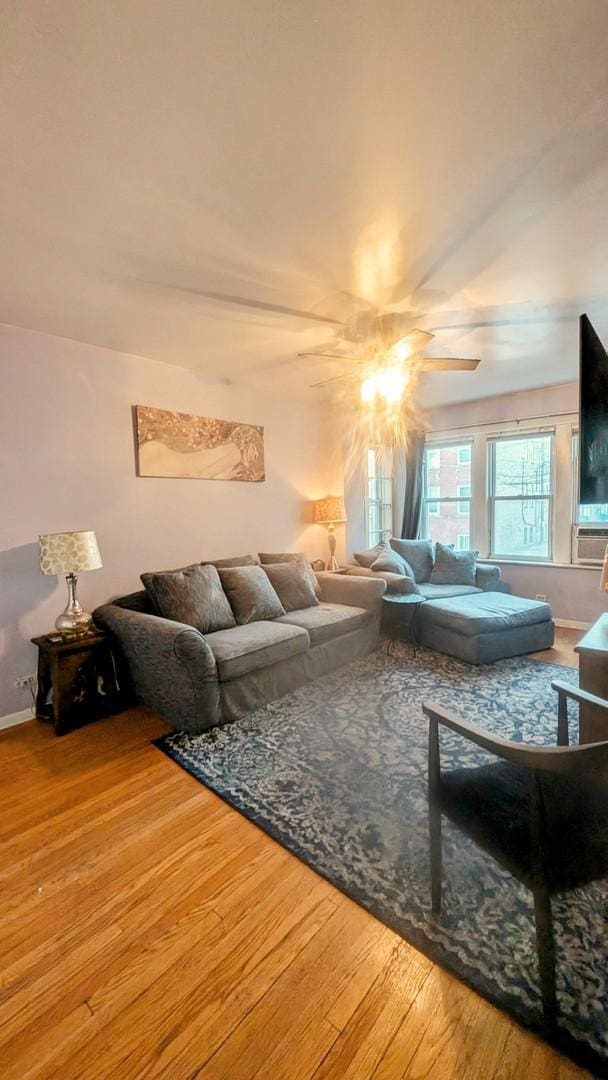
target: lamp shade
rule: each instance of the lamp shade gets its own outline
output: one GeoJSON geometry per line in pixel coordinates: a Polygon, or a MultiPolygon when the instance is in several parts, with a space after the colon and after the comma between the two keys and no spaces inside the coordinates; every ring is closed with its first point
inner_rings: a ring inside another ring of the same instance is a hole
{"type": "Polygon", "coordinates": [[[40,558],[40,567],[43,574],[50,575],[77,573],[102,568],[102,562],[94,530],[64,533],[44,534],[39,536],[40,558]]]}
{"type": "Polygon", "coordinates": [[[319,524],[333,524],[345,522],[347,519],[343,497],[334,495],[329,495],[324,498],[317,500],[313,504],[313,522],[319,524]]]}
{"type": "Polygon", "coordinates": [[[607,544],[605,551],[601,574],[600,587],[601,591],[608,591],[608,546],[607,544]]]}

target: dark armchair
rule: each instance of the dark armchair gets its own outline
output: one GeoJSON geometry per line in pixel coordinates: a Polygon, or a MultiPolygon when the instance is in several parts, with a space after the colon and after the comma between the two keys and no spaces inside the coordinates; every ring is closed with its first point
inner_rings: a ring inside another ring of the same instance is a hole
{"type": "Polygon", "coordinates": [[[558,746],[541,746],[511,742],[454,716],[439,705],[428,703],[422,707],[429,720],[429,805],[432,911],[440,913],[442,894],[441,839],[442,814],[447,817],[532,891],[534,899],[537,951],[545,1027],[552,1028],[556,1022],[555,948],[550,897],[608,875],[608,742],[568,746],[567,699],[592,704],[608,712],[608,702],[559,681],[551,684],[558,694],[558,746]],[[441,771],[439,729],[445,726],[501,760],[477,767],[441,771]]]}

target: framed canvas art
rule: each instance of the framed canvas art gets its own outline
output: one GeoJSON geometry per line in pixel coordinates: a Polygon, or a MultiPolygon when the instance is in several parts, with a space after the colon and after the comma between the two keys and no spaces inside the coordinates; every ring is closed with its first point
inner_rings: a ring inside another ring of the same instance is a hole
{"type": "Polygon", "coordinates": [[[260,482],[265,480],[264,449],[264,430],[262,426],[203,417],[138,405],[135,409],[137,444],[138,476],[146,477],[190,478],[260,482]]]}

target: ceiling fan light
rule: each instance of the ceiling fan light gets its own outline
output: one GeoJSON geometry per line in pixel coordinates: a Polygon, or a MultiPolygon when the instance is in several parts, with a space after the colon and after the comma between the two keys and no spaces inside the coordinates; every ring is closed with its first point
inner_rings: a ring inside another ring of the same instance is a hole
{"type": "Polygon", "coordinates": [[[389,367],[379,374],[378,379],[378,388],[380,393],[385,400],[392,403],[399,402],[403,395],[407,381],[404,373],[399,367],[389,367]]]}
{"type": "Polygon", "coordinates": [[[375,398],[378,388],[376,380],[373,378],[367,378],[361,385],[360,391],[361,401],[364,403],[371,403],[375,398]]]}
{"type": "Polygon", "coordinates": [[[392,361],[397,364],[402,364],[410,358],[413,350],[411,344],[406,338],[402,338],[391,347],[389,355],[392,361]]]}

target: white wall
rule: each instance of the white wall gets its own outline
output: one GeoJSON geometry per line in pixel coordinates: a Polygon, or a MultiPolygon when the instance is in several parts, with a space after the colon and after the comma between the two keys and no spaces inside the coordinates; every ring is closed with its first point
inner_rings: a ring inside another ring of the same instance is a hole
{"type": "Polygon", "coordinates": [[[323,411],[314,401],[286,400],[242,386],[205,383],[191,370],[0,324],[0,716],[25,708],[29,703],[28,691],[14,689],[15,677],[35,670],[35,652],[28,639],[52,629],[54,619],[66,602],[65,581],[39,573],[37,537],[39,533],[95,528],[104,562],[102,570],[80,576],[80,599],[89,610],[112,596],[138,588],[141,571],[183,565],[196,560],[263,550],[305,550],[313,557],[327,557],[327,534],[322,527],[312,526],[308,501],[328,491],[323,411]],[[262,483],[136,477],[132,409],[135,403],[265,425],[266,482],[262,483]]]}

